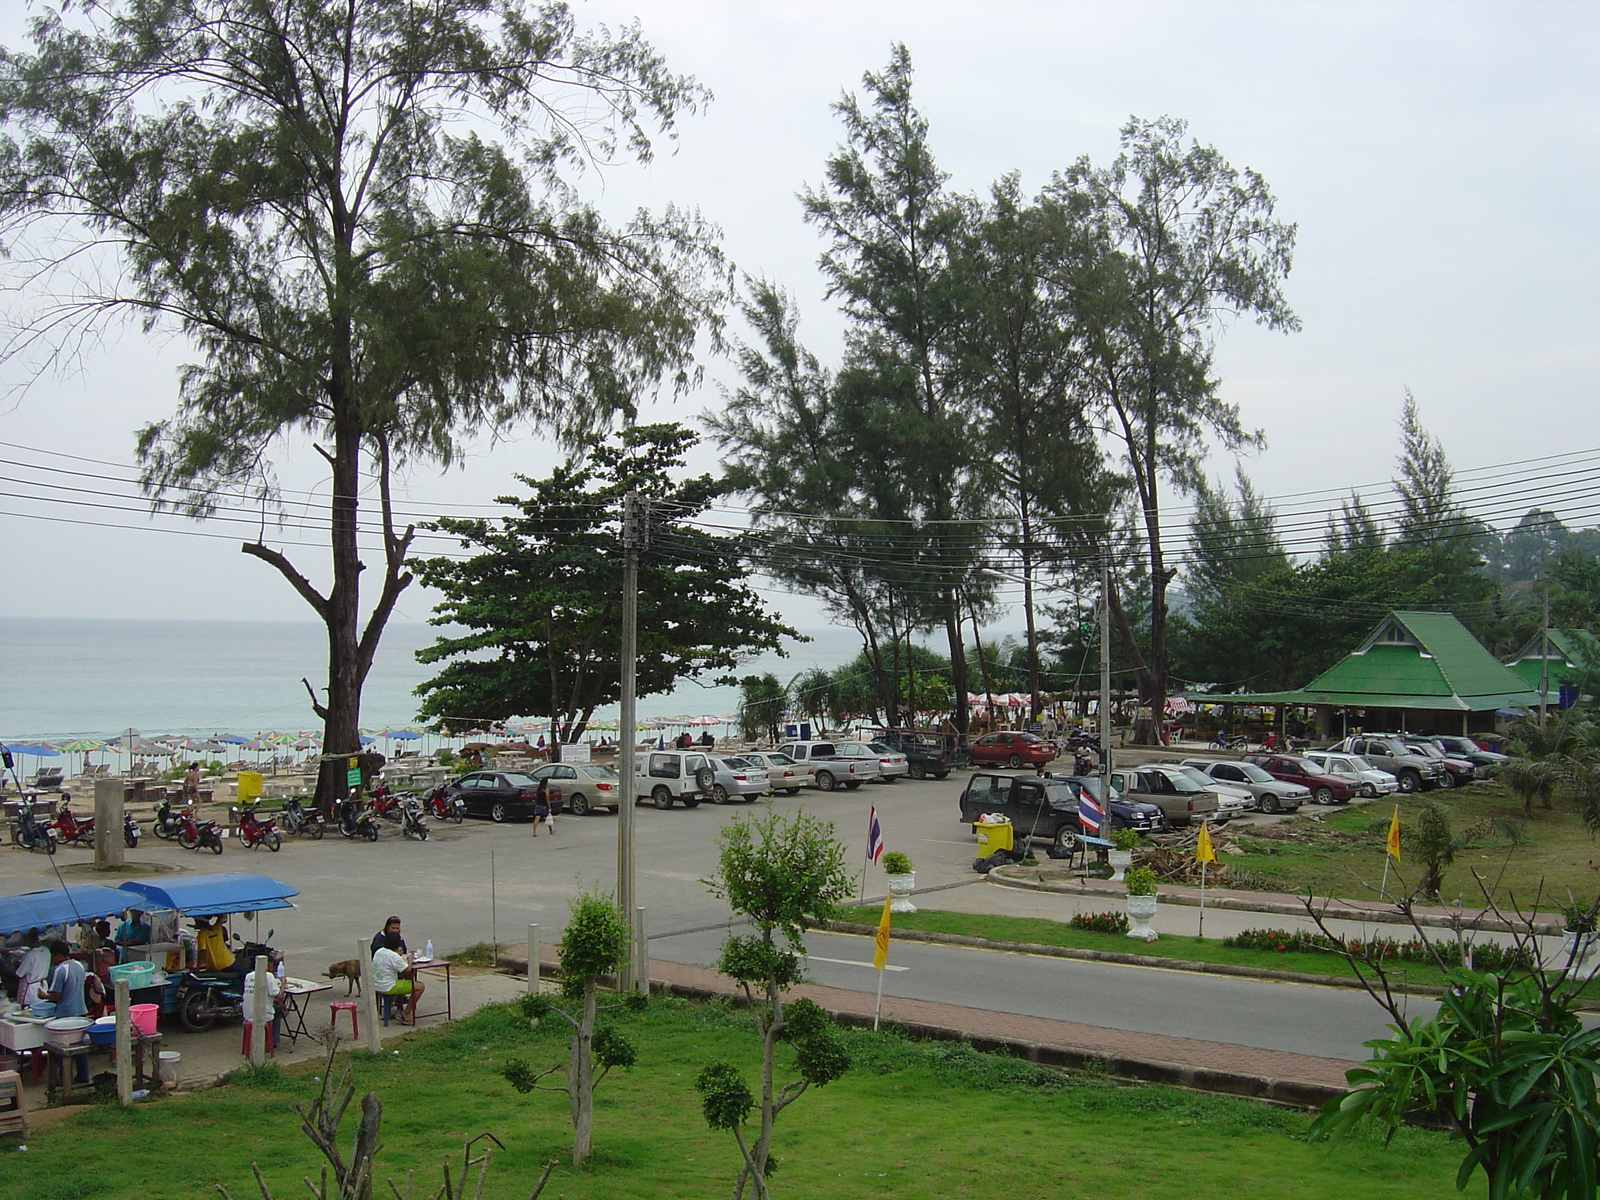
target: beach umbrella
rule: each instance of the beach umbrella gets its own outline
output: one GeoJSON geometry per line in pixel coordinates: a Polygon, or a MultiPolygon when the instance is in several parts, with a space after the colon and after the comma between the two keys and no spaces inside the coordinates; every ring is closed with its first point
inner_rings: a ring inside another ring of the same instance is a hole
{"type": "Polygon", "coordinates": [[[213,735],[211,741],[233,745],[245,745],[249,739],[238,735],[226,734],[228,735],[213,735]]]}

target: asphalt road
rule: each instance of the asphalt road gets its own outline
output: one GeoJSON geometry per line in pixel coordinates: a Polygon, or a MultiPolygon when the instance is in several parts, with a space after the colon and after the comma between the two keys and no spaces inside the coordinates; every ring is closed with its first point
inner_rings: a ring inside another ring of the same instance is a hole
{"type": "MultiPolygon", "coordinates": [[[[334,834],[319,842],[290,837],[279,854],[242,850],[231,839],[223,856],[185,851],[147,835],[133,857],[190,871],[245,870],[271,875],[301,889],[294,910],[263,914],[260,926],[288,956],[290,972],[308,976],[356,953],[390,912],[402,915],[408,944],[417,949],[429,938],[441,954],[479,941],[521,942],[531,921],[546,942],[558,939],[571,897],[583,889],[615,887],[616,821],[610,815],[558,818],[558,835],[531,837],[529,824],[438,826],[428,843],[407,842],[388,825],[379,843],[348,842],[334,834]]],[[[1340,1058],[1362,1058],[1360,1042],[1383,1032],[1381,1014],[1364,993],[903,942],[897,942],[884,983],[885,994],[1152,1032],[1340,1058]]],[[[712,965],[727,927],[728,911],[700,882],[714,870],[719,830],[759,805],[706,805],[691,810],[636,809],[637,896],[646,909],[653,957],[700,965],[712,965]]],[[[834,823],[851,863],[862,863],[870,805],[876,805],[888,847],[911,855],[920,888],[951,886],[963,909],[980,908],[993,885],[975,882],[973,836],[957,819],[956,800],[965,774],[950,779],[867,786],[855,792],[807,793],[774,801],[781,812],[803,807],[834,823]]],[[[46,857],[9,848],[0,853],[0,886],[7,894],[77,882],[119,882],[84,873],[91,852],[63,847],[54,858],[60,881],[46,857]]],[[[875,986],[868,941],[840,935],[814,934],[807,941],[816,982],[868,991],[875,986]]],[[[1039,897],[1037,915],[1062,916],[1060,897],[1039,897]]],[[[1029,910],[1030,901],[1008,891],[1004,911],[1029,910]]],[[[865,875],[865,893],[882,897],[880,873],[865,875]]],[[[918,898],[926,906],[939,907],[936,894],[918,898]]]]}

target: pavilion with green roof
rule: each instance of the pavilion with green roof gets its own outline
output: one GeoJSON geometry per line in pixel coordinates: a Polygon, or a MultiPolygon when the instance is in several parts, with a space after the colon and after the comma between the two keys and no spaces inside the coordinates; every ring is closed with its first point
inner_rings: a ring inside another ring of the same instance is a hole
{"type": "Polygon", "coordinates": [[[1500,710],[1530,709],[1538,705],[1537,687],[1490,654],[1452,613],[1426,611],[1392,611],[1356,649],[1300,689],[1284,692],[1203,696],[1205,703],[1244,704],[1315,709],[1321,737],[1341,736],[1350,729],[1464,734],[1494,729],[1500,710]]]}
{"type": "Polygon", "coordinates": [[[1562,685],[1581,687],[1586,694],[1593,695],[1600,691],[1600,679],[1590,675],[1586,664],[1600,661],[1600,644],[1592,633],[1581,629],[1552,629],[1535,636],[1508,664],[1510,669],[1537,693],[1543,680],[1547,680],[1546,703],[1552,706],[1558,703],[1562,685]]]}

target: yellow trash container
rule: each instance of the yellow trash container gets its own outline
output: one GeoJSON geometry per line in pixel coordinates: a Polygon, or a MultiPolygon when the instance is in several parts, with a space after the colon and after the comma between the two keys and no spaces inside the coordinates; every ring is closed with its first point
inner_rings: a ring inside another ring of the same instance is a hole
{"type": "Polygon", "coordinates": [[[978,856],[983,859],[1001,850],[1009,851],[1013,850],[1013,824],[1008,820],[996,823],[975,823],[974,828],[977,838],[978,856]]]}

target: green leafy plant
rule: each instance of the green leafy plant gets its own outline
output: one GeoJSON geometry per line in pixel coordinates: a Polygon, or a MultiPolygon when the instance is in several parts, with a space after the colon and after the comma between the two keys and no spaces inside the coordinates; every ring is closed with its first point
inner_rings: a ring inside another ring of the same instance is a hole
{"type": "Polygon", "coordinates": [[[762,1047],[761,1087],[757,1096],[736,1068],[725,1062],[710,1063],[695,1081],[708,1125],[732,1132],[743,1160],[733,1193],[737,1200],[750,1188],[756,1200],[767,1198],[767,1178],[777,1166],[771,1150],[774,1118],[812,1085],[825,1085],[849,1069],[849,1058],[823,1009],[807,999],[785,1002],[784,993],[802,977],[803,932],[831,918],[850,892],[850,879],[832,827],[803,812],[786,819],[773,812],[759,821],[747,817],[732,823],[722,833],[717,876],[707,882],[712,893],[727,900],[732,910],[748,919],[753,935],[730,937],[724,944],[717,970],[735,979],[743,989],[762,1047]],[[780,1085],[775,1082],[775,1057],[780,1043],[793,1049],[798,1077],[780,1085]],[[744,1125],[754,1112],[759,1114],[758,1129],[747,1139],[744,1125]]]}
{"type": "Polygon", "coordinates": [[[559,1063],[538,1072],[522,1059],[510,1059],[502,1073],[517,1091],[549,1090],[567,1093],[574,1134],[573,1163],[578,1166],[590,1155],[594,1089],[614,1067],[629,1068],[637,1061],[635,1048],[621,1032],[598,1021],[601,1011],[643,1004],[645,997],[631,992],[613,1004],[598,1004],[599,978],[615,971],[627,955],[630,933],[610,894],[586,893],[571,901],[571,915],[560,945],[562,1006],[551,996],[541,992],[522,997],[518,1004],[523,1015],[534,1020],[558,1015],[572,1027],[564,1085],[545,1085],[541,1080],[563,1068],[559,1063]]]}
{"type": "Polygon", "coordinates": [[[1108,839],[1114,848],[1121,851],[1130,851],[1137,847],[1141,840],[1137,831],[1124,827],[1117,827],[1110,831],[1108,839]]]}
{"type": "Polygon", "coordinates": [[[882,866],[887,875],[904,875],[912,873],[914,868],[912,862],[906,854],[896,851],[891,851],[884,854],[881,861],[882,866]]]}
{"type": "Polygon", "coordinates": [[[1127,895],[1154,896],[1158,894],[1158,880],[1154,871],[1148,867],[1142,866],[1130,869],[1125,874],[1127,895]]]}
{"type": "Polygon", "coordinates": [[[1093,932],[1113,934],[1125,934],[1129,926],[1128,918],[1124,913],[1117,912],[1075,913],[1069,923],[1072,928],[1093,932]]]}

